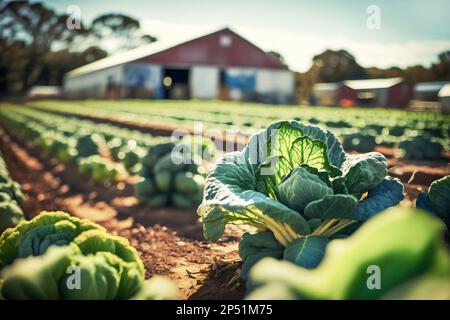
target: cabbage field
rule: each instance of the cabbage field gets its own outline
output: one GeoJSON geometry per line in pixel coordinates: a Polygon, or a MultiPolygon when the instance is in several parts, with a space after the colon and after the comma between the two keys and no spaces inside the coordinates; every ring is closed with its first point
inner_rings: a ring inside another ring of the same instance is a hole
{"type": "Polygon", "coordinates": [[[145,300],[178,299],[450,299],[450,254],[449,245],[450,209],[450,115],[435,112],[372,108],[346,108],[268,105],[217,101],[75,100],[0,102],[0,299],[134,299],[145,300]]]}

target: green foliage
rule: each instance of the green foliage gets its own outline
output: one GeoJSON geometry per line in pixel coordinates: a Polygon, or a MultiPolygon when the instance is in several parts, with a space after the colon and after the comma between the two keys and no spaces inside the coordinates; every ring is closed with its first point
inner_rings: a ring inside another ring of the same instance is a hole
{"type": "Polygon", "coordinates": [[[3,268],[1,275],[1,295],[6,299],[66,299],[70,300],[87,299],[103,300],[108,299],[171,299],[176,298],[175,290],[171,284],[168,289],[161,290],[160,285],[168,282],[160,279],[148,282],[144,282],[144,266],[137,252],[124,238],[108,234],[105,229],[87,220],[81,220],[62,212],[43,212],[30,221],[23,222],[14,228],[8,229],[0,238],[0,261],[3,268]]]}
{"type": "Polygon", "coordinates": [[[0,153],[0,234],[8,228],[13,227],[17,224],[24,219],[24,215],[19,205],[23,202],[24,198],[20,185],[16,182],[11,179],[10,175],[5,162],[0,153]]]}
{"type": "Polygon", "coordinates": [[[352,133],[343,135],[343,148],[346,150],[352,150],[360,152],[369,152],[374,150],[376,146],[376,141],[375,136],[371,135],[367,133],[361,133],[352,133]]]}
{"type": "Polygon", "coordinates": [[[398,147],[399,149],[399,156],[402,158],[416,160],[432,160],[441,159],[442,157],[443,145],[426,136],[417,136],[415,137],[401,142],[398,147]]]}
{"type": "Polygon", "coordinates": [[[165,143],[150,147],[147,153],[141,160],[142,168],[140,172],[141,179],[135,187],[135,194],[138,198],[140,202],[151,207],[156,208],[171,204],[179,208],[187,209],[198,206],[201,201],[204,183],[204,178],[202,175],[203,169],[200,165],[201,157],[199,160],[197,152],[211,152],[210,145],[197,145],[193,143],[165,143]]]}
{"type": "Polygon", "coordinates": [[[449,299],[448,284],[450,280],[449,264],[450,256],[443,243],[442,234],[443,226],[439,221],[420,211],[407,208],[391,208],[365,224],[347,239],[331,241],[325,251],[325,256],[319,266],[313,270],[308,270],[289,263],[268,259],[261,261],[250,271],[250,280],[252,287],[257,288],[246,298],[253,299],[370,299],[384,298],[403,299],[407,298],[424,299],[449,299]],[[369,285],[371,275],[370,266],[377,266],[381,273],[379,280],[379,289],[373,290],[369,285]],[[435,285],[431,291],[430,284],[435,285]]]}
{"type": "Polygon", "coordinates": [[[80,157],[87,157],[99,154],[100,146],[99,147],[100,141],[98,140],[102,139],[97,135],[86,134],[78,137],[76,145],[77,152],[80,157]]]}
{"type": "Polygon", "coordinates": [[[23,221],[13,228],[7,229],[0,237],[0,268],[8,265],[16,259],[31,256],[35,256],[43,254],[51,245],[66,245],[72,241],[75,237],[84,232],[89,230],[96,229],[104,231],[104,228],[87,220],[81,220],[71,216],[63,212],[58,211],[56,212],[43,212],[30,221],[23,221]]]}
{"type": "MultiPolygon", "coordinates": [[[[302,266],[313,267],[317,265],[323,256],[324,249],[329,240],[348,235],[350,226],[357,226],[386,208],[396,205],[403,199],[403,187],[398,179],[387,178],[387,161],[380,153],[372,153],[357,155],[346,155],[334,135],[315,126],[309,126],[293,121],[275,122],[265,130],[253,136],[244,150],[225,155],[209,173],[205,183],[204,199],[198,211],[203,223],[205,238],[210,241],[217,241],[224,231],[226,224],[245,224],[255,227],[258,232],[270,232],[284,249],[284,257],[302,266]]],[[[244,269],[248,269],[247,263],[253,264],[256,257],[263,257],[265,253],[252,255],[252,260],[247,261],[248,254],[243,255],[244,269]]],[[[256,237],[247,237],[246,242],[260,240],[256,237]]],[[[264,246],[264,243],[252,245],[258,247],[264,246]]]]}
{"type": "Polygon", "coordinates": [[[79,169],[81,173],[86,175],[94,181],[99,183],[103,183],[109,181],[117,181],[120,177],[123,170],[121,166],[105,158],[96,155],[85,158],[82,158],[79,163],[79,169]]]}
{"type": "Polygon", "coordinates": [[[447,226],[448,230],[450,227],[450,176],[446,176],[433,182],[432,182],[427,192],[420,193],[417,199],[416,206],[421,209],[425,210],[432,213],[442,219],[447,226]]]}

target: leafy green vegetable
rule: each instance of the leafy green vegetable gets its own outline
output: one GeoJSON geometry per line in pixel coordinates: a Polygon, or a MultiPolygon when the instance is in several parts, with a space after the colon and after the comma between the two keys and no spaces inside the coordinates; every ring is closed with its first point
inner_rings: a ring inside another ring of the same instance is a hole
{"type": "Polygon", "coordinates": [[[359,132],[357,133],[345,134],[343,137],[343,146],[345,150],[352,150],[360,152],[369,152],[374,150],[376,146],[376,141],[375,136],[368,133],[363,133],[359,132]]]}
{"type": "Polygon", "coordinates": [[[431,183],[429,188],[428,193],[424,192],[420,193],[417,199],[416,206],[421,209],[425,210],[434,214],[442,219],[446,224],[448,230],[450,227],[450,176],[446,176],[431,183]]]}
{"type": "Polygon", "coordinates": [[[97,155],[93,155],[86,158],[82,158],[79,163],[79,169],[82,174],[86,174],[88,176],[94,181],[99,183],[103,183],[109,181],[117,181],[123,171],[123,169],[120,164],[115,163],[107,159],[97,155]]]}
{"type": "Polygon", "coordinates": [[[176,298],[172,284],[168,289],[159,291],[161,283],[168,283],[160,279],[155,282],[144,282],[144,266],[137,252],[124,238],[108,234],[103,228],[87,220],[81,220],[60,212],[43,212],[31,221],[23,222],[13,229],[8,229],[0,239],[0,254],[3,267],[1,278],[1,295],[7,299],[67,299],[71,300],[86,299],[153,299],[176,298]]]}
{"type": "Polygon", "coordinates": [[[271,259],[266,259],[257,264],[250,272],[250,284],[257,289],[250,294],[249,299],[337,299],[416,298],[421,299],[440,298],[449,299],[448,284],[450,280],[450,256],[443,243],[442,235],[443,225],[436,219],[418,210],[407,208],[391,208],[365,224],[347,239],[331,241],[327,247],[324,258],[316,269],[308,270],[286,262],[281,262],[271,259]],[[380,271],[379,287],[375,290],[368,285],[372,273],[368,271],[375,265],[380,271]],[[430,290],[430,284],[434,284],[433,291],[430,290]],[[405,295],[405,290],[413,290],[405,295]]]}
{"type": "Polygon", "coordinates": [[[434,160],[442,158],[443,145],[428,136],[417,136],[410,139],[400,142],[398,146],[399,150],[398,155],[399,157],[407,159],[420,160],[434,160]]]}
{"type": "Polygon", "coordinates": [[[284,251],[284,259],[294,263],[308,269],[317,267],[321,261],[323,257],[325,252],[325,248],[329,240],[325,237],[321,237],[310,235],[304,237],[298,238],[289,244],[284,251]]]}
{"type": "Polygon", "coordinates": [[[245,233],[242,239],[239,244],[239,254],[242,260],[246,261],[241,271],[241,278],[246,279],[250,270],[253,265],[261,259],[265,257],[271,257],[281,259],[283,255],[284,248],[275,238],[272,232],[262,232],[254,234],[245,233]]]}
{"type": "MultiPolygon", "coordinates": [[[[135,187],[135,194],[140,203],[147,205],[153,208],[159,208],[171,204],[177,207],[186,209],[196,207],[201,202],[204,184],[204,170],[200,165],[199,158],[188,145],[182,143],[178,144],[168,143],[170,144],[161,144],[150,147],[146,155],[141,160],[142,168],[140,172],[141,179],[135,187]],[[186,154],[191,158],[185,159],[186,154]]],[[[211,145],[198,145],[198,152],[211,152],[211,145]]]]}
{"type": "MultiPolygon", "coordinates": [[[[322,258],[324,249],[330,239],[346,236],[364,221],[386,208],[398,204],[403,198],[403,187],[398,179],[387,177],[387,160],[380,154],[375,152],[361,155],[346,155],[334,134],[314,126],[305,125],[295,121],[281,121],[271,125],[265,130],[253,136],[243,151],[226,154],[209,173],[205,181],[204,198],[198,212],[202,220],[205,238],[210,241],[217,241],[223,233],[226,224],[245,224],[255,227],[257,232],[270,232],[280,245],[285,248],[284,257],[300,265],[310,267],[316,266],[322,258]]],[[[242,254],[245,270],[258,259],[266,255],[275,256],[273,250],[269,247],[256,254],[242,254]]],[[[263,247],[266,242],[257,237],[247,237],[243,239],[244,243],[262,241],[253,245],[246,244],[243,248],[253,247],[258,248],[263,247]]]]}
{"type": "Polygon", "coordinates": [[[83,220],[71,216],[64,212],[59,211],[55,212],[43,212],[30,221],[23,221],[13,228],[7,229],[0,237],[0,268],[8,265],[18,258],[41,255],[52,245],[63,246],[68,244],[74,240],[76,236],[89,230],[98,230],[105,231],[104,228],[88,220],[83,220]]]}

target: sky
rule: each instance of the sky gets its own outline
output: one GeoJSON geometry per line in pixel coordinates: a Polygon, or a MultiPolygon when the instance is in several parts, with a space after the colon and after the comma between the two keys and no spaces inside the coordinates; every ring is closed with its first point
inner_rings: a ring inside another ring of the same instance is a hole
{"type": "Polygon", "coordinates": [[[139,20],[144,31],[162,40],[181,41],[228,26],[266,51],[272,50],[281,53],[292,70],[304,72],[311,66],[312,57],[328,49],[345,49],[355,56],[358,62],[365,67],[374,66],[384,68],[395,66],[403,67],[420,64],[428,66],[437,60],[437,54],[445,50],[450,50],[450,0],[277,0],[229,0],[225,1],[209,0],[128,0],[124,1],[86,0],[52,0],[43,2],[60,13],[66,12],[68,7],[72,5],[78,6],[83,22],[89,24],[96,16],[106,13],[124,13],[139,20]]]}

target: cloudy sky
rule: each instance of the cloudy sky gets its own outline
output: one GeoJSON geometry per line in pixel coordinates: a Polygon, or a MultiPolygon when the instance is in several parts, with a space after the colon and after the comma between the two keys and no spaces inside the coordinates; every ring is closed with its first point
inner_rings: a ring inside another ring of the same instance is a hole
{"type": "Polygon", "coordinates": [[[88,24],[97,16],[104,13],[117,12],[124,13],[140,20],[145,31],[163,40],[180,41],[228,26],[265,50],[273,50],[281,53],[292,70],[305,71],[310,67],[312,57],[328,48],[333,49],[345,49],[352,53],[361,65],[383,67],[398,66],[403,67],[417,64],[428,65],[436,61],[437,54],[445,50],[450,50],[450,0],[345,0],[279,0],[229,0],[225,1],[207,0],[128,0],[124,1],[86,0],[56,0],[43,2],[60,12],[65,12],[70,5],[78,5],[83,21],[88,24]],[[368,7],[373,5],[379,7],[380,19],[379,29],[368,28],[367,22],[373,22],[373,11],[367,13],[368,7]]]}

